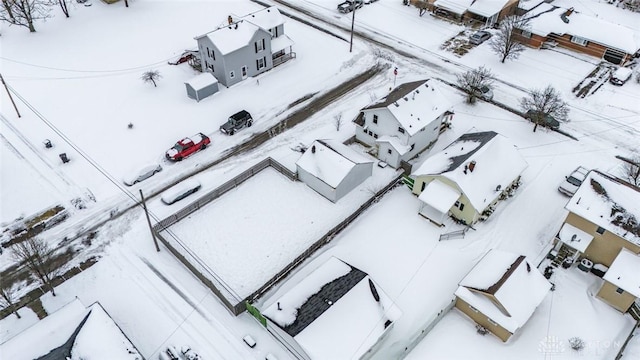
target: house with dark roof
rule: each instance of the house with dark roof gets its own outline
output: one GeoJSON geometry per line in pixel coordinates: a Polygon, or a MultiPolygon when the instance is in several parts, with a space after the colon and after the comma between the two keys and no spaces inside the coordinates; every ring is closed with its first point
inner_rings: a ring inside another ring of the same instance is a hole
{"type": "Polygon", "coordinates": [[[253,77],[269,70],[295,57],[295,53],[292,50],[293,41],[284,33],[284,19],[276,7],[269,7],[241,17],[229,15],[227,22],[211,32],[195,37],[198,44],[198,49],[202,70],[213,73],[220,83],[228,87],[249,77],[253,77]]]}
{"type": "Polygon", "coordinates": [[[364,272],[335,257],[331,257],[283,294],[278,296],[262,313],[266,318],[268,331],[275,332],[297,352],[298,358],[305,359],[359,359],[368,354],[377,347],[393,327],[394,322],[401,316],[400,311],[386,293],[364,272]]]}
{"type": "Polygon", "coordinates": [[[331,201],[336,202],[372,175],[373,169],[373,160],[337,141],[329,140],[315,140],[296,163],[298,179],[304,182],[311,188],[331,201]]]}
{"type": "Polygon", "coordinates": [[[635,254],[640,254],[640,188],[615,177],[592,169],[565,207],[568,213],[555,238],[556,263],[560,263],[568,259],[575,260],[579,258],[585,258],[596,264],[601,264],[609,268],[624,248],[635,254]]]}
{"type": "Polygon", "coordinates": [[[508,15],[513,15],[516,11],[519,0],[435,0],[433,6],[435,10],[445,11],[451,15],[450,18],[456,18],[462,21],[475,20],[489,27],[492,26],[508,15]]]}
{"type": "Polygon", "coordinates": [[[486,253],[483,257],[461,281],[455,293],[456,298],[455,307],[475,322],[489,331],[505,342],[519,329],[522,328],[543,300],[551,288],[551,283],[523,256],[499,250],[493,249],[486,253]]]}
{"type": "Polygon", "coordinates": [[[115,359],[128,360],[143,360],[143,357],[125,334],[101,305],[97,302],[86,307],[77,299],[51,314],[2,344],[0,350],[3,359],[26,359],[45,360],[82,359],[111,360],[115,359]]]}
{"type": "Polygon", "coordinates": [[[529,10],[524,16],[529,19],[527,27],[523,29],[517,29],[518,41],[535,48],[552,47],[558,46],[605,60],[614,64],[621,65],[631,60],[640,51],[640,33],[637,28],[633,29],[607,20],[578,12],[572,8],[568,9],[555,6],[546,2],[542,2],[529,10]]]}
{"type": "Polygon", "coordinates": [[[448,215],[468,224],[473,224],[484,216],[489,216],[499,201],[512,195],[519,185],[522,172],[529,166],[515,147],[507,138],[493,131],[465,133],[441,151],[429,157],[412,175],[415,179],[412,192],[417,195],[420,202],[419,214],[441,226],[448,215]]]}
{"type": "Polygon", "coordinates": [[[433,145],[452,118],[451,104],[438,89],[434,79],[428,79],[401,84],[384,97],[363,108],[354,121],[356,127],[355,136],[356,140],[372,148],[379,159],[394,168],[399,168],[402,162],[406,162],[419,154],[433,145]]]}

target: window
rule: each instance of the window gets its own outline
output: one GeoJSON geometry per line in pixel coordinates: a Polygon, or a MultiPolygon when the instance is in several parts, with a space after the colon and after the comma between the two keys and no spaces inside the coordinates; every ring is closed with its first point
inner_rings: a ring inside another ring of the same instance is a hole
{"type": "Polygon", "coordinates": [[[248,77],[247,76],[247,70],[248,72],[247,66],[243,66],[241,69],[243,79],[244,78],[248,77]]]}
{"type": "Polygon", "coordinates": [[[579,45],[586,46],[588,41],[587,39],[576,36],[572,36],[571,38],[571,42],[579,45]]]}
{"type": "Polygon", "coordinates": [[[617,288],[616,291],[618,294],[623,294],[624,292],[625,291],[621,288],[617,288]]]}
{"type": "Polygon", "coordinates": [[[398,132],[399,132],[403,134],[405,133],[405,132],[404,128],[400,127],[398,128],[398,132]]]}
{"type": "Polygon", "coordinates": [[[230,71],[229,73],[229,77],[232,79],[235,78],[235,73],[234,71],[230,71]]]}
{"type": "Polygon", "coordinates": [[[377,115],[373,115],[373,123],[376,124],[378,123],[378,117],[377,115]]]}
{"type": "Polygon", "coordinates": [[[532,34],[530,31],[526,30],[522,30],[522,36],[526,38],[531,38],[532,34]]]}
{"type": "Polygon", "coordinates": [[[387,150],[388,154],[392,154],[392,150],[390,149],[387,150]]]}
{"type": "Polygon", "coordinates": [[[456,201],[454,205],[454,207],[458,208],[461,212],[464,208],[464,204],[459,201],[456,201]]]}
{"type": "Polygon", "coordinates": [[[257,71],[263,69],[266,65],[266,57],[263,57],[256,60],[257,71]]]}
{"type": "Polygon", "coordinates": [[[378,139],[378,134],[374,133],[373,136],[375,139],[378,139]]]}
{"type": "Polygon", "coordinates": [[[208,57],[211,58],[215,61],[215,55],[214,50],[210,49],[208,47],[206,48],[208,57]]]}
{"type": "Polygon", "coordinates": [[[470,305],[468,305],[470,309],[474,312],[478,313],[479,311],[474,307],[470,305]]]}
{"type": "Polygon", "coordinates": [[[211,71],[212,72],[214,72],[214,66],[213,64],[209,64],[208,67],[211,71]]]}
{"type": "Polygon", "coordinates": [[[426,187],[426,182],[423,182],[421,187],[421,191],[424,191],[426,187]]]}
{"type": "Polygon", "coordinates": [[[413,151],[415,147],[415,144],[411,144],[410,149],[410,151],[413,151]]]}
{"type": "Polygon", "coordinates": [[[493,325],[495,326],[499,326],[496,322],[489,318],[487,318],[488,322],[493,325]]]}
{"type": "Polygon", "coordinates": [[[604,235],[605,229],[601,227],[600,227],[598,227],[596,231],[597,233],[602,235],[603,233],[604,235]]]}
{"type": "Polygon", "coordinates": [[[255,49],[256,53],[257,53],[264,50],[265,48],[265,41],[264,39],[260,39],[254,43],[255,47],[255,49]]]}
{"type": "Polygon", "coordinates": [[[368,133],[369,136],[373,136],[373,134],[371,130],[369,130],[368,133]]]}

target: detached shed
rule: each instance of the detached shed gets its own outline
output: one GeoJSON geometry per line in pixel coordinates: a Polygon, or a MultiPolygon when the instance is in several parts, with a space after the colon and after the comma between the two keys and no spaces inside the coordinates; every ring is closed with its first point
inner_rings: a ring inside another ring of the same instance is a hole
{"type": "Polygon", "coordinates": [[[186,88],[188,97],[193,99],[199,101],[210,96],[215,93],[219,90],[218,81],[213,74],[209,72],[206,72],[196,76],[185,83],[186,88]]]}
{"type": "Polygon", "coordinates": [[[373,170],[373,161],[338,141],[316,140],[306,151],[296,163],[298,177],[310,187],[331,201],[335,202],[359,185],[371,175],[373,170]]]}

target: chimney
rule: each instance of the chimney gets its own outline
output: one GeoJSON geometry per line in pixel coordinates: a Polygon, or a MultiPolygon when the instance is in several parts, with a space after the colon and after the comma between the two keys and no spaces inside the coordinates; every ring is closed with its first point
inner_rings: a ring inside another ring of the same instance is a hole
{"type": "Polygon", "coordinates": [[[314,155],[316,151],[316,148],[314,144],[311,148],[311,151],[314,155]]]}
{"type": "Polygon", "coordinates": [[[228,18],[228,23],[230,26],[233,22],[233,19],[231,15],[229,15],[228,18]]]}
{"type": "Polygon", "coordinates": [[[565,13],[565,16],[569,16],[573,13],[574,9],[572,6],[571,8],[567,9],[565,13]]]}
{"type": "Polygon", "coordinates": [[[476,164],[476,161],[475,160],[470,162],[468,167],[470,172],[473,172],[474,169],[476,164]]]}

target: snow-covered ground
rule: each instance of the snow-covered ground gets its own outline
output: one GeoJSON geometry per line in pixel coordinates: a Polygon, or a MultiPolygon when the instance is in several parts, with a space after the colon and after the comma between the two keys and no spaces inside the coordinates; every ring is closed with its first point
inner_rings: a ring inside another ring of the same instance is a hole
{"type": "MultiPolygon", "coordinates": [[[[570,121],[561,127],[579,140],[541,129],[532,134],[532,125],[520,117],[483,102],[471,107],[462,103],[462,96],[449,88],[443,91],[457,104],[453,129],[444,133],[432,151],[440,150],[469,129],[497,131],[515,143],[529,164],[515,197],[498,206],[493,215],[464,238],[438,242],[439,233],[457,228],[438,229],[417,214],[418,200],[404,187],[394,189],[306,264],[334,255],[367,272],[403,312],[374,358],[397,358],[414,345],[421,331],[449,303],[460,279],[492,247],[526,255],[535,262],[540,261],[566,213],[563,208],[567,200],[555,190],[562,178],[578,165],[616,173],[620,166],[614,155],[632,156],[640,147],[640,85],[632,80],[620,88],[607,83],[593,95],[581,100],[570,92],[598,63],[598,59],[563,51],[526,50],[518,60],[501,64],[485,43],[461,57],[439,49],[440,44],[464,29],[428,15],[419,18],[417,8],[402,5],[400,0],[382,0],[357,11],[356,26],[371,37],[415,55],[417,59],[401,58],[384,49],[375,50],[356,36],[353,53],[347,52],[350,44],[288,18],[284,30],[294,41],[297,58],[255,79],[247,80],[198,103],[187,98],[183,83],[195,74],[187,65],[171,66],[165,64],[186,49],[196,47],[193,37],[216,27],[230,13],[242,15],[261,7],[249,1],[222,1],[174,2],[135,0],[128,9],[120,2],[110,6],[96,0],[90,8],[72,3],[71,18],[56,17],[36,24],[38,32],[32,35],[22,28],[2,26],[2,74],[16,95],[23,117],[18,120],[5,94],[0,96],[4,121],[0,125],[3,137],[0,223],[60,202],[65,202],[90,190],[98,200],[86,210],[76,211],[67,223],[82,223],[125,202],[124,188],[114,186],[132,165],[161,159],[163,152],[179,138],[201,131],[212,135],[212,147],[178,164],[165,164],[162,173],[127,190],[153,192],[177,178],[218,158],[224,151],[285,117],[289,103],[306,95],[327,90],[380,61],[399,67],[397,80],[389,70],[300,125],[270,140],[254,151],[232,158],[197,176],[206,192],[268,155],[292,167],[300,154],[289,150],[301,142],[307,144],[319,137],[344,140],[354,134],[351,120],[362,106],[385,94],[393,84],[432,76],[453,82],[458,71],[483,65],[491,69],[502,82],[496,82],[495,100],[517,108],[524,90],[553,84],[571,105],[570,121]],[[257,120],[253,127],[228,138],[216,131],[227,116],[245,107],[257,120]],[[158,69],[163,77],[156,88],[139,80],[143,70],[158,69]],[[332,122],[338,113],[346,120],[338,133],[332,122]],[[71,148],[52,128],[64,133],[79,150],[71,148]],[[58,153],[66,152],[73,161],[62,166],[58,153]],[[46,150],[41,142],[49,137],[55,148],[46,150]],[[16,155],[7,144],[11,144],[25,159],[16,155]],[[92,160],[102,173],[80,155],[92,160]],[[21,142],[18,132],[29,141],[21,142]]],[[[58,296],[44,295],[41,301],[50,313],[78,296],[86,305],[98,300],[146,358],[154,358],[167,344],[189,344],[206,359],[263,358],[269,351],[282,360],[291,357],[248,313],[233,318],[214,295],[165,250],[156,253],[141,210],[136,209],[111,222],[94,240],[93,251],[103,256],[97,264],[57,288],[58,296]],[[250,333],[259,343],[253,350],[246,347],[240,339],[250,333]]],[[[450,358],[449,350],[459,351],[459,359],[487,353],[486,358],[540,358],[539,343],[548,336],[579,336],[588,341],[615,341],[629,332],[629,320],[593,297],[593,276],[573,270],[556,272],[558,290],[548,296],[521,333],[504,345],[494,338],[477,336],[472,322],[452,310],[411,354],[413,358],[450,358]],[[572,311],[570,299],[585,312],[584,323],[575,324],[562,305],[572,311]],[[541,330],[550,318],[552,331],[541,330]],[[598,318],[598,327],[586,326],[598,318]]],[[[336,13],[334,2],[317,0],[293,2],[322,17],[348,28],[352,16],[336,13]]],[[[21,321],[12,316],[1,321],[2,342],[37,321],[33,311],[23,308],[21,321]]],[[[263,307],[315,267],[304,266],[257,304],[263,307]]],[[[299,200],[312,190],[291,191],[291,184],[285,179],[270,183],[274,193],[285,192],[299,200]]],[[[219,199],[231,213],[254,206],[256,197],[234,201],[219,199]]],[[[166,206],[152,198],[148,207],[160,219],[183,205],[166,206]]],[[[325,220],[347,215],[352,209],[331,205],[325,220]]],[[[595,347],[589,358],[607,359],[611,353],[595,347]]],[[[313,23],[349,39],[347,33],[313,19],[313,23]]],[[[42,236],[54,242],[69,224],[42,236]]],[[[290,227],[283,223],[268,229],[275,234],[290,227]]],[[[12,263],[6,253],[0,259],[2,269],[12,263]]]]}

